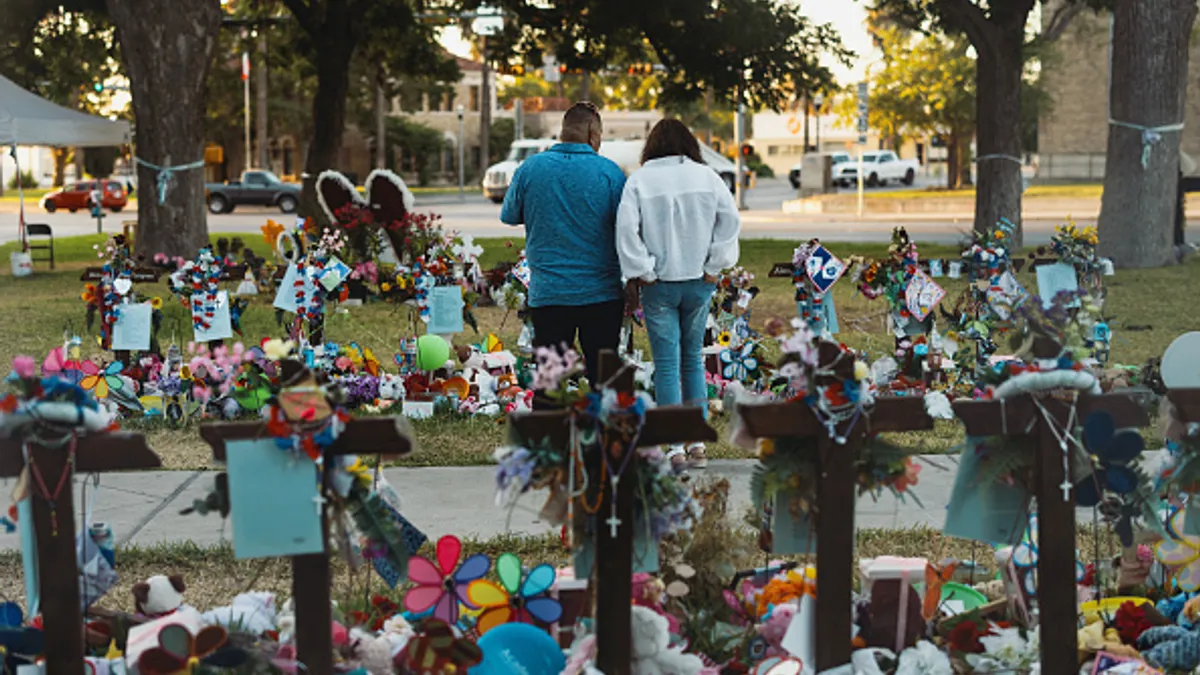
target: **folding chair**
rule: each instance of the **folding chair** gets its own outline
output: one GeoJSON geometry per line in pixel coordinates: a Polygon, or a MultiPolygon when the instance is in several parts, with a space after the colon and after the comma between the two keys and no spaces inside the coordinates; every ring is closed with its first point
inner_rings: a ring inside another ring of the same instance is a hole
{"type": "Polygon", "coordinates": [[[39,258],[41,260],[49,260],[51,270],[55,269],[53,237],[51,226],[47,224],[26,224],[26,236],[29,241],[28,246],[32,260],[39,260],[33,257],[33,251],[38,250],[44,250],[48,251],[49,258],[39,258]],[[47,238],[47,244],[37,245],[32,244],[32,238],[36,236],[43,237],[47,238]]]}

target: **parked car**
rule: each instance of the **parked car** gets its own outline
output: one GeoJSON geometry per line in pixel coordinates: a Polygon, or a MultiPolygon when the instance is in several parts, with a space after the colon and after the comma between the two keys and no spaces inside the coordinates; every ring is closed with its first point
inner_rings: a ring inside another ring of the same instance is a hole
{"type": "Polygon", "coordinates": [[[299,204],[301,189],[300,185],[285,183],[272,172],[263,170],[248,170],[243,173],[240,180],[206,185],[206,199],[210,213],[218,214],[231,212],[240,205],[277,206],[281,212],[289,214],[295,212],[299,204]]]}
{"type": "MultiPolygon", "coordinates": [[[[836,178],[839,174],[839,164],[843,164],[852,161],[850,154],[843,152],[834,152],[832,153],[825,153],[832,157],[832,176],[836,178]]],[[[790,170],[788,178],[794,190],[800,188],[803,162],[795,164],[790,170]]]]}
{"type": "MultiPolygon", "coordinates": [[[[890,181],[896,181],[908,185],[912,185],[920,165],[918,161],[901,159],[892,151],[884,150],[866,153],[862,155],[863,174],[865,179],[865,185],[870,187],[885,186],[890,181]]],[[[852,159],[835,167],[834,182],[843,187],[850,187],[858,182],[858,161],[852,159]]]]}
{"type": "Polygon", "coordinates": [[[86,180],[74,183],[52,192],[43,197],[40,204],[47,212],[52,213],[59,209],[64,209],[73,213],[81,209],[91,209],[93,205],[93,192],[99,190],[101,195],[100,207],[117,214],[126,207],[128,199],[123,183],[115,180],[86,180]]]}
{"type": "Polygon", "coordinates": [[[482,189],[485,196],[496,204],[502,203],[514,173],[519,165],[525,160],[545,150],[555,144],[557,140],[544,138],[542,139],[520,139],[513,142],[505,159],[499,163],[489,166],[482,181],[482,189]]]}
{"type": "MultiPolygon", "coordinates": [[[[645,143],[644,139],[637,140],[605,141],[601,144],[599,153],[617,163],[627,176],[640,167],[642,151],[645,143]]],[[[735,190],[736,165],[732,161],[701,142],[700,146],[702,161],[718,174],[729,189],[732,194],[735,190]]],[[[747,167],[743,167],[743,178],[748,177],[751,172],[747,167]]]]}

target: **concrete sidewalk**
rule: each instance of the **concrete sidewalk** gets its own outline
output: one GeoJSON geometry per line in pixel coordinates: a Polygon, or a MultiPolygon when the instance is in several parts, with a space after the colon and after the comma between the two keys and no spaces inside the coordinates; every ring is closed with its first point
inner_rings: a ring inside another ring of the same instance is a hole
{"type": "MultiPolygon", "coordinates": [[[[494,466],[476,467],[391,468],[384,471],[386,478],[403,497],[403,514],[433,540],[447,533],[466,537],[489,538],[505,533],[538,535],[550,530],[536,515],[545,500],[545,491],[529,492],[511,513],[494,505],[494,466]]],[[[110,523],[118,545],[150,545],[175,542],[191,542],[201,546],[211,546],[231,537],[229,526],[219,516],[179,515],[179,511],[208,495],[216,471],[158,471],[102,475],[95,503],[94,520],[110,523]]],[[[875,501],[868,497],[859,498],[855,521],[858,528],[906,528],[921,526],[941,529],[958,464],[955,456],[927,455],[915,491],[924,508],[910,499],[902,503],[888,494],[875,501]]],[[[706,473],[731,480],[731,513],[738,517],[749,505],[749,482],[755,462],[751,460],[712,460],[706,473]]],[[[18,534],[0,534],[0,550],[20,549],[18,534]]],[[[86,479],[76,476],[76,524],[81,520],[80,484],[86,479]]],[[[1090,521],[1093,511],[1080,509],[1079,519],[1090,521]]],[[[0,493],[8,494],[12,487],[0,482],[0,493]]]]}

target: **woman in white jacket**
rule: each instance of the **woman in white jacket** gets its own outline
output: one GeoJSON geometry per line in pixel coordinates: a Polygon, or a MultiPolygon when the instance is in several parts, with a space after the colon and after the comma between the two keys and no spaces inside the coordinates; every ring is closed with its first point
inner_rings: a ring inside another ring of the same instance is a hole
{"type": "MultiPolygon", "coordinates": [[[[655,394],[658,405],[688,404],[701,407],[707,416],[707,388],[702,351],[705,326],[715,285],[721,271],[738,263],[740,218],[734,201],[720,176],[702,162],[698,140],[680,120],[664,119],[654,126],[643,147],[642,166],[627,180],[617,215],[617,247],[623,275],[629,284],[641,287],[641,297],[654,363],[655,394]]],[[[702,443],[685,448],[675,447],[668,453],[675,468],[704,468],[707,462],[702,443]]]]}

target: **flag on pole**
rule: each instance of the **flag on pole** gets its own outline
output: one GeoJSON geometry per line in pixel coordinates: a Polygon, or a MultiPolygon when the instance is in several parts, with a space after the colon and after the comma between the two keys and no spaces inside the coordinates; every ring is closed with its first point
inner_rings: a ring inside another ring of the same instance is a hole
{"type": "Polygon", "coordinates": [[[250,61],[248,53],[244,52],[242,55],[242,80],[248,80],[250,76],[250,61]]]}

